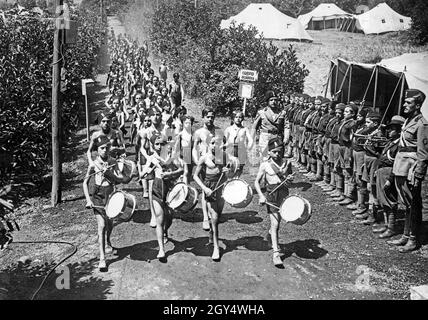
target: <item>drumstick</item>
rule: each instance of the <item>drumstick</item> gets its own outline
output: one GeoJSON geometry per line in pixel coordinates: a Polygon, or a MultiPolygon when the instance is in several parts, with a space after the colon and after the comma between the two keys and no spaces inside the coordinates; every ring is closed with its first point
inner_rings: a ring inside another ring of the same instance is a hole
{"type": "Polygon", "coordinates": [[[290,175],[273,190],[268,194],[270,195],[282,186],[287,182],[288,182],[290,178],[294,177],[294,173],[290,175]]]}
{"type": "MultiPolygon", "coordinates": [[[[219,189],[226,183],[230,180],[229,179],[227,180],[218,186],[212,191],[213,193],[219,189]]],[[[223,179],[224,173],[223,171],[218,181],[221,181],[222,177],[223,179]]],[[[230,164],[228,164],[227,163],[226,168],[230,168],[230,164]]]]}
{"type": "MultiPolygon", "coordinates": [[[[116,163],[111,165],[106,167],[105,169],[108,169],[116,165],[116,163]]],[[[100,172],[95,172],[89,175],[87,176],[90,177],[96,174],[100,173],[100,172]]],[[[96,167],[100,170],[101,170],[98,166],[96,167]]],[[[104,173],[105,172],[101,172],[103,175],[104,173]]]]}
{"type": "Polygon", "coordinates": [[[275,209],[280,210],[280,207],[277,206],[271,203],[267,202],[265,202],[265,204],[275,208],[275,209]]]}

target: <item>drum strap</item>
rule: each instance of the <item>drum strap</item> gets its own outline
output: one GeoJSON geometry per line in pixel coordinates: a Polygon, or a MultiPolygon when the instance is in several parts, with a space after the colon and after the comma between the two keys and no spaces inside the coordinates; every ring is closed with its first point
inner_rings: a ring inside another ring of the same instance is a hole
{"type": "Polygon", "coordinates": [[[274,172],[279,178],[281,181],[285,179],[284,175],[279,172],[279,169],[277,165],[272,161],[272,162],[269,163],[269,164],[274,172]]]}

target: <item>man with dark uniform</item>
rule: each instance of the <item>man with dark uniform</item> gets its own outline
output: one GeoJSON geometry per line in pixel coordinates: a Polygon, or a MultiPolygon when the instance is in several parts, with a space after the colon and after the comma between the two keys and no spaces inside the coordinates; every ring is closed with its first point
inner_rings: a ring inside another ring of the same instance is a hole
{"type": "Polygon", "coordinates": [[[260,128],[259,147],[261,154],[263,158],[267,158],[268,154],[268,141],[272,138],[276,137],[280,137],[284,143],[285,131],[285,111],[280,110],[277,96],[274,91],[267,91],[265,97],[264,101],[267,105],[264,109],[259,110],[253,126],[253,132],[255,133],[260,128]]]}
{"type": "Polygon", "coordinates": [[[312,142],[313,137],[312,132],[312,121],[318,112],[315,107],[315,97],[311,97],[309,104],[309,108],[310,112],[305,121],[304,126],[304,141],[303,143],[304,153],[306,157],[306,171],[305,175],[309,178],[313,177],[312,176],[312,170],[313,160],[311,156],[312,142]]]}
{"type": "Polygon", "coordinates": [[[318,165],[317,160],[319,136],[318,126],[323,112],[321,108],[322,98],[321,96],[317,96],[314,101],[315,109],[315,113],[311,120],[309,126],[312,131],[311,139],[309,149],[309,153],[311,164],[311,174],[309,177],[311,182],[316,182],[322,180],[322,169],[318,165]]]}
{"type": "Polygon", "coordinates": [[[384,212],[385,220],[385,225],[372,228],[374,233],[380,233],[379,238],[383,239],[393,237],[396,233],[396,227],[395,223],[396,219],[396,213],[398,208],[397,203],[397,190],[393,186],[393,178],[392,171],[395,157],[398,151],[398,147],[401,128],[405,120],[402,116],[394,116],[386,127],[387,133],[387,137],[389,141],[384,147],[381,154],[375,163],[376,171],[376,185],[378,202],[384,212]]]}
{"type": "Polygon", "coordinates": [[[299,172],[304,173],[308,173],[307,166],[307,156],[306,158],[307,153],[305,150],[305,145],[304,147],[306,136],[306,131],[305,124],[306,120],[312,112],[313,110],[310,109],[310,103],[309,105],[310,98],[311,97],[306,94],[304,94],[301,98],[301,102],[302,104],[304,109],[301,113],[299,119],[300,129],[298,133],[299,133],[299,137],[298,148],[300,156],[300,162],[301,166],[299,172]]]}
{"type": "Polygon", "coordinates": [[[393,171],[395,178],[395,185],[397,189],[399,200],[406,208],[404,232],[400,239],[387,242],[392,245],[401,246],[399,251],[403,253],[413,251],[419,248],[420,234],[422,222],[422,212],[421,183],[426,173],[427,165],[428,144],[427,129],[428,124],[421,114],[421,107],[426,97],[424,93],[416,89],[409,89],[406,92],[403,112],[406,118],[400,137],[398,152],[394,162],[393,171]]]}
{"type": "Polygon", "coordinates": [[[335,114],[335,109],[337,102],[333,101],[328,104],[328,121],[324,129],[321,128],[321,132],[323,132],[324,136],[324,142],[322,152],[322,159],[324,167],[324,178],[323,183],[321,186],[322,190],[326,192],[335,190],[333,186],[334,180],[329,161],[329,153],[331,145],[331,131],[334,125],[339,121],[335,114]]]}
{"type": "Polygon", "coordinates": [[[332,198],[339,197],[343,196],[343,179],[341,180],[339,179],[339,175],[336,170],[335,165],[336,160],[339,158],[339,129],[341,125],[346,104],[340,103],[336,105],[335,110],[337,121],[334,125],[331,130],[331,140],[329,152],[329,159],[328,159],[330,166],[332,172],[334,177],[334,190],[328,193],[332,198]]]}
{"type": "Polygon", "coordinates": [[[330,119],[329,108],[329,104],[330,100],[326,98],[322,98],[321,100],[320,113],[319,120],[314,131],[317,135],[315,143],[315,147],[314,150],[317,163],[317,169],[315,177],[313,180],[317,182],[315,184],[321,186],[324,182],[324,169],[323,154],[323,150],[325,142],[325,130],[328,123],[330,119]]]}

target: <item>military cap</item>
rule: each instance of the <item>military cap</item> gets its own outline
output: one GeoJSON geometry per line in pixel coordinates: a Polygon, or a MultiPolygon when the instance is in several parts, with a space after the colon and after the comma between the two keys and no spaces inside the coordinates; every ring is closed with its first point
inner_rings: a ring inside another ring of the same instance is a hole
{"type": "Polygon", "coordinates": [[[109,138],[105,135],[102,135],[98,137],[94,140],[94,147],[96,147],[97,148],[107,144],[111,144],[111,142],[109,138]]]}
{"type": "Polygon", "coordinates": [[[366,118],[367,115],[369,111],[369,108],[365,107],[360,107],[362,108],[359,108],[358,114],[364,118],[366,118]]]}
{"type": "Polygon", "coordinates": [[[283,142],[279,137],[274,137],[276,138],[271,138],[268,143],[268,150],[270,151],[281,147],[282,148],[284,147],[283,142]]]}
{"type": "Polygon", "coordinates": [[[408,89],[405,94],[405,98],[414,98],[416,103],[422,104],[425,100],[426,97],[424,93],[421,91],[417,89],[408,89]]]}
{"type": "Polygon", "coordinates": [[[270,90],[266,92],[264,99],[265,102],[267,102],[272,98],[274,98],[272,97],[278,98],[274,91],[270,90]]]}
{"type": "Polygon", "coordinates": [[[381,119],[381,116],[379,112],[372,110],[369,112],[368,113],[366,117],[372,120],[377,120],[381,119]]]}
{"type": "Polygon", "coordinates": [[[330,99],[326,98],[322,98],[321,103],[322,104],[330,103],[331,102],[330,99]]]}
{"type": "Polygon", "coordinates": [[[344,111],[344,110],[346,106],[344,103],[338,103],[335,107],[336,110],[340,110],[344,111]]]}
{"type": "Polygon", "coordinates": [[[351,103],[345,106],[351,108],[351,109],[355,115],[356,114],[358,113],[358,106],[355,104],[351,104],[351,103]]]}
{"type": "Polygon", "coordinates": [[[386,126],[389,127],[387,126],[398,125],[403,125],[405,121],[405,120],[402,116],[396,115],[394,116],[393,116],[391,120],[386,126]]]}

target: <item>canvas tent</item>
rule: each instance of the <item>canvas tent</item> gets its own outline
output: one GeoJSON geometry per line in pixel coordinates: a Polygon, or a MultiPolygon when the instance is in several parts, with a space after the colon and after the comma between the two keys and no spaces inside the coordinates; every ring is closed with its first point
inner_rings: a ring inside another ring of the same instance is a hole
{"type": "Polygon", "coordinates": [[[269,39],[291,40],[306,41],[312,42],[313,40],[297,19],[295,19],[284,14],[268,3],[255,3],[249,5],[237,15],[233,16],[226,20],[222,20],[220,25],[221,29],[226,29],[230,27],[234,21],[237,25],[242,24],[246,27],[253,26],[258,30],[259,34],[263,34],[264,38],[269,39]]]}
{"type": "MultiPolygon", "coordinates": [[[[368,64],[351,62],[340,59],[331,62],[328,84],[331,96],[336,96],[338,100],[345,103],[357,100],[361,101],[364,100],[367,105],[371,106],[385,115],[385,119],[390,119],[394,114],[401,114],[404,94],[404,91],[409,88],[418,89],[422,91],[428,96],[428,76],[426,72],[428,61],[428,52],[406,54],[390,59],[383,60],[377,64],[368,64]]],[[[428,99],[422,107],[422,113],[428,120],[428,99]]]]}
{"type": "Polygon", "coordinates": [[[411,28],[411,18],[401,15],[396,12],[385,3],[381,3],[372,9],[362,14],[344,19],[342,24],[339,30],[354,32],[362,32],[366,34],[380,34],[390,32],[406,30],[411,28]]]}
{"type": "Polygon", "coordinates": [[[334,29],[339,28],[343,19],[352,16],[352,15],[339,8],[338,6],[332,3],[322,3],[313,10],[307,14],[301,15],[297,18],[306,29],[318,30],[335,28],[334,29]]]}

